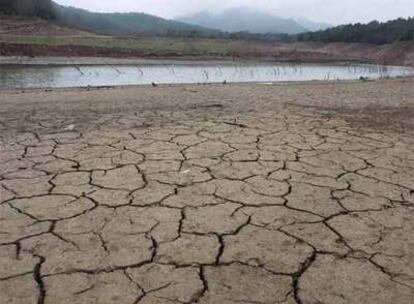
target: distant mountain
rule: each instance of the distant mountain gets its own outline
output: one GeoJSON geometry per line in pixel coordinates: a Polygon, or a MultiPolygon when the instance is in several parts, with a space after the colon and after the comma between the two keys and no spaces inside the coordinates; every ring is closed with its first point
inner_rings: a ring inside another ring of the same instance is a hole
{"type": "Polygon", "coordinates": [[[197,25],[192,25],[181,22],[166,19],[143,13],[97,13],[91,12],[81,9],[71,7],[57,6],[57,19],[67,25],[103,34],[116,35],[152,34],[165,35],[189,35],[193,34],[202,35],[207,35],[218,34],[220,31],[208,29],[197,25]]]}
{"type": "Polygon", "coordinates": [[[315,22],[304,17],[298,17],[300,18],[295,18],[295,20],[297,23],[311,31],[315,31],[324,30],[328,28],[333,27],[333,25],[328,23],[319,22],[315,22]]]}
{"type": "Polygon", "coordinates": [[[239,32],[244,31],[252,33],[278,33],[295,34],[308,31],[308,29],[292,19],[286,19],[268,14],[255,9],[242,7],[238,8],[231,8],[217,14],[211,14],[207,12],[201,12],[193,15],[176,18],[177,21],[188,23],[229,32],[239,32]]]}
{"type": "Polygon", "coordinates": [[[77,8],[62,6],[50,0],[0,0],[0,14],[7,14],[27,16],[33,16],[51,20],[63,25],[107,35],[133,35],[138,34],[192,36],[190,35],[203,36],[207,36],[215,34],[220,34],[220,31],[207,29],[197,25],[192,25],[172,20],[169,20],[143,13],[97,13],[77,8]]]}

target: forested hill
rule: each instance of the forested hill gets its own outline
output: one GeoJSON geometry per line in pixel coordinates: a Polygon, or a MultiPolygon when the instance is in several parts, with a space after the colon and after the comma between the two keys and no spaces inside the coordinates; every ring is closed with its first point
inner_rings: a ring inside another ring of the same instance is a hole
{"type": "Polygon", "coordinates": [[[374,21],[367,24],[363,24],[359,23],[339,26],[320,31],[304,33],[297,35],[297,40],[302,41],[338,42],[357,42],[379,44],[383,44],[400,41],[414,41],[414,18],[403,19],[398,19],[382,23],[377,21],[374,21]]]}
{"type": "Polygon", "coordinates": [[[55,10],[54,6],[55,6],[54,2],[50,0],[0,0],[0,14],[13,15],[30,16],[39,17],[45,19],[55,19],[55,10]]]}
{"type": "Polygon", "coordinates": [[[96,13],[81,9],[62,6],[50,0],[0,0],[0,13],[18,15],[39,17],[44,19],[53,20],[63,25],[107,35],[125,35],[148,34],[156,35],[187,36],[211,36],[219,33],[219,31],[204,28],[200,26],[191,25],[180,22],[165,19],[142,13],[96,13]]]}
{"type": "Polygon", "coordinates": [[[220,31],[207,29],[199,26],[195,26],[175,21],[160,18],[152,15],[141,13],[95,13],[80,9],[56,5],[55,11],[57,20],[65,25],[102,34],[113,35],[126,35],[147,34],[181,36],[179,35],[187,36],[191,35],[196,36],[207,36],[216,34],[220,31]]]}

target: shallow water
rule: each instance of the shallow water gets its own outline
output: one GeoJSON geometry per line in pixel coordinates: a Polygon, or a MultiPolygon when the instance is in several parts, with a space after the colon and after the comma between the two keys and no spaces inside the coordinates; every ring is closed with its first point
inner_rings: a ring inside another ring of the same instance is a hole
{"type": "Polygon", "coordinates": [[[142,85],[154,83],[163,84],[197,83],[242,82],[266,82],[325,80],[350,80],[365,77],[373,79],[386,77],[409,76],[414,76],[414,68],[404,67],[358,64],[315,64],[305,63],[301,64],[281,63],[250,63],[202,64],[198,63],[186,64],[160,64],[138,65],[82,65],[78,66],[72,65],[0,65],[0,88],[30,88],[104,86],[125,85],[142,85]]]}

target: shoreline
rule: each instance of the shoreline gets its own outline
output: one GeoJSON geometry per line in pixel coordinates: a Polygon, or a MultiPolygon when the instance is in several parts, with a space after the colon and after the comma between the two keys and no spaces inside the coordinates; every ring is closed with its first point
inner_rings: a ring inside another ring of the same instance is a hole
{"type": "MultiPolygon", "coordinates": [[[[392,80],[399,81],[397,80],[414,81],[414,75],[402,76],[382,78],[371,78],[362,80],[358,79],[324,80],[306,80],[270,82],[228,82],[224,84],[220,82],[202,83],[161,83],[157,84],[157,88],[169,88],[194,86],[197,87],[226,86],[290,86],[307,85],[311,86],[322,85],[335,85],[370,82],[371,83],[376,82],[375,83],[392,80]]],[[[69,92],[73,91],[80,92],[85,91],[89,92],[107,90],[149,88],[153,88],[153,84],[126,84],[124,85],[111,85],[89,86],[56,87],[38,87],[16,88],[4,88],[0,87],[0,93],[16,93],[18,94],[40,92],[69,92]]]]}
{"type": "Polygon", "coordinates": [[[392,67],[412,67],[409,65],[383,64],[368,60],[332,60],[328,59],[324,60],[281,60],[268,57],[258,58],[239,58],[217,57],[207,57],[199,56],[193,57],[189,56],[185,57],[162,57],[155,59],[151,58],[139,57],[124,58],[118,57],[95,57],[75,56],[71,57],[67,56],[40,56],[36,57],[18,56],[0,56],[0,66],[3,65],[52,66],[89,65],[87,66],[104,65],[115,65],[120,66],[141,65],[170,65],[174,64],[185,65],[204,64],[208,65],[215,64],[222,64],[224,65],[236,63],[253,63],[262,64],[273,63],[312,64],[336,64],[340,65],[357,64],[384,65],[392,67]]]}
{"type": "MultiPolygon", "coordinates": [[[[327,112],[335,116],[341,113],[351,120],[357,120],[362,126],[372,121],[375,126],[386,129],[390,128],[403,129],[412,132],[414,128],[412,120],[414,113],[414,77],[366,81],[352,80],[330,82],[326,81],[284,82],[269,84],[246,83],[212,84],[180,84],[152,86],[146,85],[59,88],[39,89],[12,89],[0,90],[0,116],[7,120],[11,119],[23,125],[30,124],[18,118],[30,113],[36,113],[48,120],[56,115],[64,117],[73,115],[90,125],[92,117],[98,113],[105,115],[115,115],[119,113],[163,111],[171,111],[178,112],[199,109],[205,114],[212,113],[217,114],[234,116],[251,111],[263,113],[267,111],[271,112],[280,107],[297,107],[322,113],[327,112]],[[212,104],[221,106],[217,108],[208,108],[212,104]]],[[[14,130],[21,130],[19,126],[14,130]]]]}
{"type": "MultiPolygon", "coordinates": [[[[56,45],[50,44],[46,41],[42,44],[24,44],[5,42],[0,37],[0,57],[17,58],[30,58],[33,62],[40,58],[66,58],[70,60],[77,60],[81,57],[83,62],[109,60],[113,62],[159,61],[218,62],[227,61],[252,62],[294,62],[313,63],[352,62],[368,64],[394,65],[410,67],[414,67],[414,43],[398,43],[382,45],[378,45],[351,43],[333,43],[323,44],[319,43],[267,44],[253,43],[249,41],[211,41],[215,47],[211,50],[204,45],[209,41],[198,40],[190,41],[188,45],[185,41],[173,40],[169,43],[163,40],[142,40],[143,45],[139,45],[139,40],[128,48],[99,46],[101,40],[90,42],[91,46],[78,45],[76,41],[71,44],[56,45]]],[[[115,44],[120,42],[115,40],[115,44]]]]}

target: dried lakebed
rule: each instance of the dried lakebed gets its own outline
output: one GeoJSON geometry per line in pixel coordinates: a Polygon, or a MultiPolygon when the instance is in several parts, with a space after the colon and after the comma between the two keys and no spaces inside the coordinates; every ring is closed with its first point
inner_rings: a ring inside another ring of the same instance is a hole
{"type": "Polygon", "coordinates": [[[120,64],[71,65],[66,62],[62,64],[47,65],[41,64],[27,64],[0,64],[0,88],[21,88],[70,87],[136,85],[142,85],[154,83],[161,84],[210,83],[228,82],[233,83],[257,82],[307,81],[312,80],[348,80],[357,79],[361,77],[374,79],[387,77],[414,76],[414,67],[402,67],[359,64],[329,64],[305,63],[301,64],[283,63],[254,63],[242,62],[200,63],[182,62],[155,64],[157,63],[145,64],[146,63],[119,65],[120,64]]]}
{"type": "Polygon", "coordinates": [[[414,283],[414,127],[409,121],[414,107],[414,79],[399,79],[368,82],[313,83],[267,86],[253,85],[198,85],[118,88],[101,90],[7,91],[0,92],[0,133],[2,137],[0,156],[0,302],[17,304],[94,303],[144,304],[173,303],[233,304],[240,303],[412,304],[414,283]]]}

